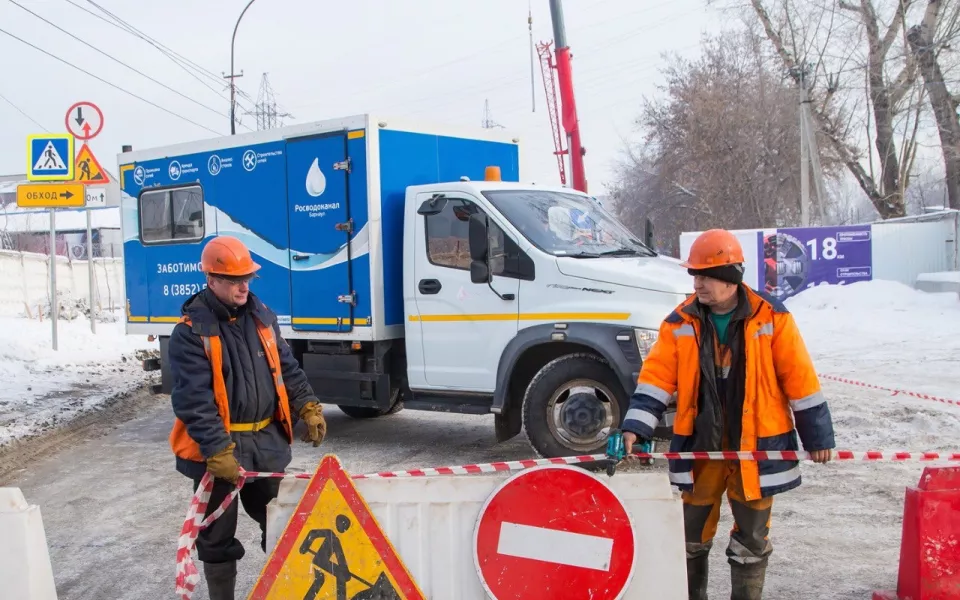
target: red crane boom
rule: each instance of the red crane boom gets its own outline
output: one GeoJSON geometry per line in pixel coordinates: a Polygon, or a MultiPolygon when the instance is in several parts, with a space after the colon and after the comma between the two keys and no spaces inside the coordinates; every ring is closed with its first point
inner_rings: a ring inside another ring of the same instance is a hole
{"type": "Polygon", "coordinates": [[[587,185],[583,157],[585,153],[581,140],[574,93],[570,49],[567,43],[561,3],[561,0],[550,0],[551,16],[554,34],[554,41],[556,45],[554,67],[557,71],[562,112],[562,125],[567,137],[567,144],[574,189],[587,193],[587,185]]]}
{"type": "Polygon", "coordinates": [[[542,76],[546,98],[546,106],[553,136],[555,150],[554,154],[557,158],[561,185],[566,185],[566,171],[564,157],[567,153],[564,147],[556,90],[556,82],[553,74],[554,64],[551,52],[551,42],[537,44],[537,51],[541,62],[542,76]]]}

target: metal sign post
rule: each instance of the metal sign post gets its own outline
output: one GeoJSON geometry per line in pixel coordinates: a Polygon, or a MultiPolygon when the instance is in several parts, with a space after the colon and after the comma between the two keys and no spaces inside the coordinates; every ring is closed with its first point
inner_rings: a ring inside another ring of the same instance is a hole
{"type": "Polygon", "coordinates": [[[56,250],[56,238],[55,209],[51,208],[50,211],[50,283],[51,305],[52,345],[54,351],[58,351],[58,308],[56,278],[56,271],[57,267],[56,260],[57,255],[56,250]]]}
{"type": "Polygon", "coordinates": [[[89,312],[91,332],[96,334],[95,288],[95,283],[94,262],[92,238],[92,219],[91,210],[88,206],[86,210],[87,259],[89,294],[89,312]]]}

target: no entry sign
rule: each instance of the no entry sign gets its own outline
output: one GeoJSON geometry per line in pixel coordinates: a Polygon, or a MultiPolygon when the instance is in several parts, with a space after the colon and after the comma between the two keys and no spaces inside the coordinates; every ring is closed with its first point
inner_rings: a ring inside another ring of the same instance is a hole
{"type": "Polygon", "coordinates": [[[632,577],[634,567],[635,539],[632,521],[623,503],[609,487],[596,477],[581,469],[568,466],[544,466],[523,471],[507,480],[490,496],[480,512],[475,531],[474,557],[481,583],[494,600],[518,600],[548,598],[555,600],[615,600],[622,597],[632,577]]]}

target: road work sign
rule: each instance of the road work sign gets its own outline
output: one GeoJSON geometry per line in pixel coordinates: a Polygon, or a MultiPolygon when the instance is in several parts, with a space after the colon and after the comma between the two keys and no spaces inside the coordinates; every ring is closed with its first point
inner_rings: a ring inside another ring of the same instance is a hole
{"type": "Polygon", "coordinates": [[[425,600],[424,596],[335,455],[325,455],[271,554],[247,600],[298,599],[363,600],[374,599],[425,600]]]}
{"type": "Polygon", "coordinates": [[[635,538],[632,520],[624,504],[611,488],[596,477],[579,468],[568,466],[542,466],[523,471],[508,479],[489,496],[478,517],[474,537],[474,559],[481,582],[490,597],[496,600],[531,600],[535,599],[570,600],[588,597],[594,600],[615,600],[623,596],[633,576],[635,549],[635,538]]]}
{"type": "Polygon", "coordinates": [[[106,184],[110,182],[109,176],[99,163],[86,142],[81,147],[75,159],[75,175],[76,181],[85,183],[98,184],[106,184]]]}
{"type": "Polygon", "coordinates": [[[48,184],[42,183],[38,184],[25,184],[17,186],[17,207],[32,208],[64,208],[85,207],[86,197],[84,186],[78,183],[48,184]]]}
{"type": "Polygon", "coordinates": [[[27,137],[27,179],[31,181],[71,181],[74,177],[74,137],[70,134],[36,134],[27,137]]]}

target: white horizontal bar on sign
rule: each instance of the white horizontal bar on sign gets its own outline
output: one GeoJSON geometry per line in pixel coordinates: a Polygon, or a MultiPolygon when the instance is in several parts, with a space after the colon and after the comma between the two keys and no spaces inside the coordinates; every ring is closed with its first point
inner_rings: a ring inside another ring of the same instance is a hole
{"type": "Polygon", "coordinates": [[[504,522],[501,526],[498,547],[498,554],[584,568],[605,571],[609,571],[612,555],[613,539],[558,530],[504,522]]]}

